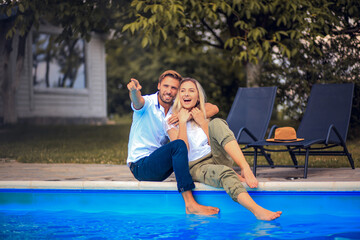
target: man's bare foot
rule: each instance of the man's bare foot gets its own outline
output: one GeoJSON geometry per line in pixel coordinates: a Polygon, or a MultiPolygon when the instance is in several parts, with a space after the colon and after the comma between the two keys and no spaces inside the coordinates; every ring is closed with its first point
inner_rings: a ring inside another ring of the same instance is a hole
{"type": "Polygon", "coordinates": [[[254,175],[250,168],[243,168],[245,169],[241,169],[241,175],[245,180],[245,181],[250,188],[254,188],[258,187],[258,181],[254,175]]]}
{"type": "Polygon", "coordinates": [[[268,210],[261,207],[255,211],[254,212],[255,217],[259,220],[261,220],[270,221],[280,217],[282,213],[282,211],[273,212],[268,210]]]}
{"type": "Polygon", "coordinates": [[[186,212],[187,214],[204,215],[214,215],[219,213],[219,208],[208,206],[206,206],[198,204],[193,204],[189,206],[186,206],[186,212]]]}
{"type": "Polygon", "coordinates": [[[219,213],[219,209],[215,207],[201,205],[196,202],[194,198],[191,190],[189,190],[181,193],[184,199],[185,203],[186,212],[187,214],[206,215],[214,215],[219,213]]]}

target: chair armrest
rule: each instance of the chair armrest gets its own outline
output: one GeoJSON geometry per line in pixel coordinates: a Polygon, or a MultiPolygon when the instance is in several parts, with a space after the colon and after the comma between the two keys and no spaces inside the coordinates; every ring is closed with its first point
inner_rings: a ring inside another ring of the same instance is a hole
{"type": "Polygon", "coordinates": [[[277,125],[273,125],[270,130],[268,137],[269,140],[273,135],[276,128],[278,128],[278,126],[277,125]]]}
{"type": "Polygon", "coordinates": [[[246,127],[242,127],[242,129],[241,127],[236,137],[237,142],[238,141],[243,133],[243,132],[247,133],[247,135],[251,137],[254,141],[257,141],[257,139],[246,127]]]}
{"type": "Polygon", "coordinates": [[[336,134],[340,141],[342,145],[345,145],[345,141],[344,140],[337,129],[336,128],[332,123],[329,127],[327,134],[327,135],[326,139],[325,144],[328,145],[330,140],[330,136],[332,131],[336,134]]]}

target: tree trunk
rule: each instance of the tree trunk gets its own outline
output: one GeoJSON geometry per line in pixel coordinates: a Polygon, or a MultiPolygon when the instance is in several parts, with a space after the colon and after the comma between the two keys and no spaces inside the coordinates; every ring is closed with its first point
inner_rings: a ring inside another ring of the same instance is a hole
{"type": "Polygon", "coordinates": [[[18,116],[16,100],[16,94],[20,81],[23,69],[25,54],[26,40],[26,36],[22,37],[15,33],[14,38],[6,40],[3,49],[1,56],[2,57],[1,66],[2,70],[1,89],[1,94],[3,105],[3,120],[4,124],[15,124],[18,120],[18,116]]]}
{"type": "Polygon", "coordinates": [[[17,121],[16,97],[16,89],[14,88],[15,74],[14,76],[15,70],[15,58],[17,50],[12,47],[16,44],[18,39],[15,35],[13,39],[8,40],[5,46],[5,52],[3,61],[3,75],[4,77],[1,88],[1,93],[3,104],[3,118],[4,124],[15,124],[17,121]]]}
{"type": "Polygon", "coordinates": [[[261,63],[255,64],[248,62],[246,65],[246,73],[247,87],[259,87],[259,81],[261,70],[261,63]]]}
{"type": "Polygon", "coordinates": [[[5,57],[3,60],[3,65],[2,63],[3,68],[2,70],[3,74],[2,75],[3,77],[1,87],[1,94],[3,106],[3,120],[4,124],[15,124],[17,121],[16,97],[16,90],[14,87],[14,80],[13,67],[11,63],[11,57],[7,58],[5,57]]]}
{"type": "Polygon", "coordinates": [[[16,91],[15,91],[11,89],[10,90],[3,92],[2,91],[3,108],[4,124],[16,124],[18,119],[18,116],[16,106],[16,91]]]}

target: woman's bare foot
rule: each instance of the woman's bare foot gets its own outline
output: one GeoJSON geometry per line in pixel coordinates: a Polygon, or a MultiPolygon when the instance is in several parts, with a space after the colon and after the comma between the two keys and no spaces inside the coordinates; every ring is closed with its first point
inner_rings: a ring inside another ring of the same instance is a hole
{"type": "Polygon", "coordinates": [[[245,169],[241,169],[241,175],[245,180],[245,181],[250,188],[254,188],[258,187],[258,181],[254,175],[250,168],[243,168],[245,169]]]}
{"type": "Polygon", "coordinates": [[[261,220],[270,221],[280,217],[282,213],[281,211],[273,212],[263,208],[259,206],[260,207],[253,212],[255,216],[258,220],[261,220]]]}
{"type": "Polygon", "coordinates": [[[258,205],[251,197],[247,192],[243,192],[238,195],[237,200],[240,204],[249,210],[254,214],[257,219],[262,220],[270,221],[275,219],[279,217],[282,213],[282,211],[273,212],[266,209],[258,205]]]}
{"type": "Polygon", "coordinates": [[[219,213],[219,209],[215,207],[201,205],[199,204],[193,204],[189,206],[186,206],[186,212],[187,214],[204,215],[214,215],[219,213]]]}

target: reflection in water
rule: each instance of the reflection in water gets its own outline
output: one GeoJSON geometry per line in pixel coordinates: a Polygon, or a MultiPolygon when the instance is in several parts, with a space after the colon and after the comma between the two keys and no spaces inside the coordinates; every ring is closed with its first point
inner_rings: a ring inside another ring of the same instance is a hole
{"type": "Polygon", "coordinates": [[[252,229],[252,231],[246,233],[246,236],[248,236],[250,240],[251,239],[258,237],[266,236],[270,236],[275,232],[283,231],[280,223],[276,221],[267,222],[263,221],[257,221],[252,224],[251,223],[250,229],[252,229]]]}
{"type": "Polygon", "coordinates": [[[258,221],[249,214],[221,214],[215,217],[211,217],[181,214],[126,214],[110,212],[103,212],[91,213],[72,211],[62,211],[58,212],[48,211],[0,211],[0,223],[1,229],[0,238],[5,239],[118,239],[158,239],[162,238],[173,239],[291,239],[359,239],[360,222],[357,217],[343,217],[327,215],[286,215],[272,222],[258,221]]]}

